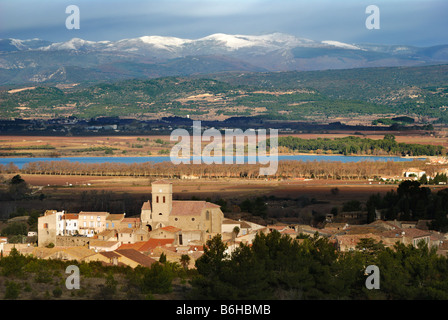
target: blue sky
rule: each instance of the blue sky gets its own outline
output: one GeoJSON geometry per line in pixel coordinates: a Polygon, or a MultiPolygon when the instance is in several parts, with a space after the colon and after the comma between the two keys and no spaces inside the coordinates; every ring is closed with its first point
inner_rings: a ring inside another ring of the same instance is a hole
{"type": "Polygon", "coordinates": [[[195,39],[215,33],[242,34],[261,34],[280,32],[315,40],[333,40],[351,43],[403,44],[421,46],[448,44],[448,0],[442,0],[275,0],[130,0],[126,1],[108,0],[0,0],[0,38],[17,38],[21,39],[38,38],[53,41],[64,41],[76,37],[94,41],[105,40],[115,40],[150,35],[172,36],[195,39]],[[81,17],[79,30],[68,30],[65,26],[66,15],[65,8],[70,5],[78,5],[81,17]],[[377,5],[380,10],[380,30],[368,30],[365,26],[365,21],[368,16],[365,11],[368,5],[377,5]]]}

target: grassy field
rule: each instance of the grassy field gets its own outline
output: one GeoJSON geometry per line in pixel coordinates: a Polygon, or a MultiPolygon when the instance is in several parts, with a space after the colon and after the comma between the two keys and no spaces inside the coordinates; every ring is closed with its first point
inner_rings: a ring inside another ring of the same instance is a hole
{"type": "MultiPolygon", "coordinates": [[[[170,136],[106,136],[74,137],[40,136],[0,136],[0,153],[4,156],[20,156],[47,157],[65,157],[88,156],[154,156],[167,155],[177,141],[170,142],[170,136]]],[[[383,139],[385,133],[391,133],[395,135],[397,142],[402,143],[428,144],[433,145],[440,145],[446,148],[448,147],[448,139],[443,132],[436,136],[422,135],[415,133],[385,132],[378,134],[374,132],[365,132],[363,137],[371,139],[383,139]]],[[[353,133],[328,133],[326,134],[283,134],[278,136],[290,136],[299,137],[305,139],[327,138],[332,139],[356,135],[353,133]]],[[[204,147],[209,142],[203,142],[204,147]]]]}

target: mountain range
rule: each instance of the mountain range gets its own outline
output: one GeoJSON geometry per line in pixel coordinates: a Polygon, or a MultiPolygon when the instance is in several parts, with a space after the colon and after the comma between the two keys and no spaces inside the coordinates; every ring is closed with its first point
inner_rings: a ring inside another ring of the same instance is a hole
{"type": "Polygon", "coordinates": [[[17,85],[35,83],[61,83],[111,81],[133,78],[153,78],[167,76],[180,76],[233,71],[254,72],[301,71],[374,67],[407,66],[415,66],[448,63],[448,45],[443,45],[428,47],[418,47],[401,45],[351,44],[330,40],[326,41],[316,41],[279,33],[262,35],[238,35],[214,34],[198,39],[185,39],[173,37],[149,36],[113,41],[91,41],[75,38],[65,42],[54,42],[38,39],[21,40],[17,39],[0,39],[0,85],[17,85]]]}

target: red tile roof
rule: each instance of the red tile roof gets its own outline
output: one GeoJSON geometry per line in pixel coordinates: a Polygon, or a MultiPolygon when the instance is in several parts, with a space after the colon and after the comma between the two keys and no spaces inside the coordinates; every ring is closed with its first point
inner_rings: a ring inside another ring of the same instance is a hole
{"type": "Polygon", "coordinates": [[[145,252],[155,248],[158,247],[165,246],[174,242],[174,239],[149,239],[149,240],[143,243],[142,246],[139,247],[139,251],[145,252]]]}
{"type": "Polygon", "coordinates": [[[409,228],[401,230],[404,231],[404,236],[407,237],[417,238],[422,237],[429,236],[432,234],[428,231],[422,230],[414,228],[409,228]]]}
{"type": "Polygon", "coordinates": [[[117,253],[113,251],[107,251],[105,252],[99,252],[99,254],[104,256],[110,259],[111,258],[117,257],[117,258],[121,256],[117,253]]]}
{"type": "Polygon", "coordinates": [[[109,215],[109,212],[86,212],[82,211],[78,213],[80,214],[79,215],[83,214],[84,215],[95,215],[93,216],[97,215],[95,216],[102,215],[107,215],[105,216],[109,215]]]}
{"type": "Polygon", "coordinates": [[[189,250],[194,251],[204,251],[204,250],[203,246],[195,245],[194,246],[190,246],[189,250]]]}
{"type": "Polygon", "coordinates": [[[62,217],[62,219],[69,220],[77,220],[79,216],[77,215],[79,214],[64,214],[62,217]]]}
{"type": "Polygon", "coordinates": [[[117,249],[134,249],[141,252],[146,252],[151,250],[157,247],[160,247],[165,246],[174,242],[174,239],[150,239],[146,241],[141,241],[131,244],[123,244],[117,249]]]}
{"type": "Polygon", "coordinates": [[[161,229],[165,231],[174,233],[182,230],[182,229],[172,226],[168,226],[161,228],[161,229]]]}
{"type": "Polygon", "coordinates": [[[146,267],[150,267],[156,260],[149,257],[145,255],[134,249],[117,249],[119,250],[115,250],[115,252],[131,260],[136,262],[141,265],[146,267]]]}
{"type": "Polygon", "coordinates": [[[148,199],[148,201],[144,202],[142,208],[142,210],[151,210],[151,203],[148,199]]]}
{"type": "Polygon", "coordinates": [[[204,201],[184,201],[180,200],[182,201],[173,201],[172,204],[172,208],[171,215],[176,216],[200,216],[203,209],[210,208],[220,208],[220,206],[204,201]]]}
{"type": "Polygon", "coordinates": [[[336,236],[336,239],[339,244],[344,245],[355,245],[362,239],[369,238],[377,241],[381,241],[381,237],[378,235],[369,233],[367,234],[362,234],[340,235],[336,236]]]}
{"type": "Polygon", "coordinates": [[[140,251],[140,247],[142,247],[145,243],[145,241],[139,241],[141,242],[137,242],[130,244],[123,244],[117,249],[134,249],[140,251]]]}

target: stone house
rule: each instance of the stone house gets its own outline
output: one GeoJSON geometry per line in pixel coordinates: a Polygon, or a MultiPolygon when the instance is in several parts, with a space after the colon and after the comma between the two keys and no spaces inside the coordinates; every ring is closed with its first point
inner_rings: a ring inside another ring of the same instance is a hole
{"type": "Polygon", "coordinates": [[[112,229],[116,229],[120,227],[120,224],[123,219],[124,219],[125,215],[123,214],[109,214],[106,219],[106,229],[108,230],[112,229]]]}
{"type": "Polygon", "coordinates": [[[60,219],[58,222],[59,224],[60,235],[73,235],[78,233],[78,218],[79,220],[78,214],[70,213],[65,213],[60,219]]]}
{"type": "Polygon", "coordinates": [[[141,229],[133,228],[124,228],[117,230],[117,234],[118,240],[121,244],[130,243],[134,243],[140,241],[144,241],[148,239],[149,235],[147,231],[141,229]]]}
{"type": "Polygon", "coordinates": [[[61,233],[59,228],[62,226],[58,223],[61,219],[65,212],[59,212],[55,210],[46,210],[43,216],[38,218],[38,246],[46,246],[51,243],[55,244],[57,235],[61,233]]]}
{"type": "Polygon", "coordinates": [[[91,237],[105,230],[106,228],[106,220],[109,214],[108,212],[85,212],[81,211],[79,214],[79,233],[88,237],[91,237]]]}

